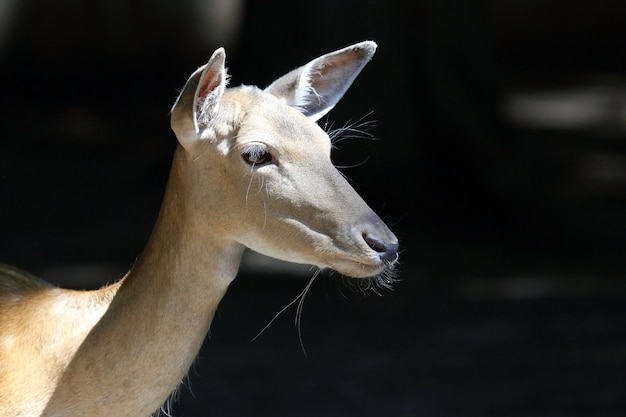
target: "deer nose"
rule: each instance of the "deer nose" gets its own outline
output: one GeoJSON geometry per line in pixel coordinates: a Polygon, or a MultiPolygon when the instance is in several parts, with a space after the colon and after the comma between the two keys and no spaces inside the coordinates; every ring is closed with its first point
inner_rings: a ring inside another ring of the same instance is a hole
{"type": "Polygon", "coordinates": [[[398,252],[399,244],[397,238],[391,233],[391,239],[386,240],[370,232],[363,233],[363,238],[369,247],[373,250],[377,252],[380,259],[384,264],[390,264],[394,262],[398,259],[398,252]]]}

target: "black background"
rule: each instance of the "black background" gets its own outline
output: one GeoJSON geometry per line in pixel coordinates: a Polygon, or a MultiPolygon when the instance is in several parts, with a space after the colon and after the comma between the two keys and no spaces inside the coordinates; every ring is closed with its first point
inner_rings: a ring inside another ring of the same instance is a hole
{"type": "Polygon", "coordinates": [[[365,122],[377,140],[353,138],[338,143],[333,159],[369,204],[388,222],[401,241],[400,283],[380,296],[351,291],[338,276],[322,277],[307,296],[301,323],[306,358],[293,325],[295,307],[282,314],[259,339],[249,342],[276,313],[298,295],[310,274],[247,262],[226,296],[175,413],[181,416],[340,416],[618,416],[626,414],[625,250],[626,212],[626,7],[622,1],[386,1],[248,2],[231,20],[208,11],[212,2],[68,1],[50,3],[32,0],[5,4],[0,44],[0,85],[2,108],[0,142],[0,260],[30,270],[59,285],[90,289],[120,277],[143,249],[159,208],[175,142],[167,114],[186,77],[220,46],[225,46],[232,84],[267,85],[276,77],[322,54],[368,38],[379,44],[377,53],[336,108],[324,120],[335,126],[365,122]],[[531,104],[520,113],[519,102],[531,104]]]}

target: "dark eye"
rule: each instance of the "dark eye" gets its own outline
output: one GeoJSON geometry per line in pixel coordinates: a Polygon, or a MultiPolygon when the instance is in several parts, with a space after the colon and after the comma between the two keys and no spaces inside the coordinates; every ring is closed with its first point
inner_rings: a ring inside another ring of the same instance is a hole
{"type": "Polygon", "coordinates": [[[265,146],[259,145],[250,145],[242,149],[241,155],[244,161],[248,164],[252,166],[256,166],[266,164],[272,162],[272,156],[265,146]]]}

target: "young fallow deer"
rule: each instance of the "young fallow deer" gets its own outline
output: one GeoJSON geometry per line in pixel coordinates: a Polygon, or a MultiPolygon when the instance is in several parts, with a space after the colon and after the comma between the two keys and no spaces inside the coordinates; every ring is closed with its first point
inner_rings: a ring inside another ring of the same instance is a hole
{"type": "Polygon", "coordinates": [[[183,379],[199,351],[220,300],[237,274],[244,247],[286,261],[330,268],[350,277],[373,279],[387,286],[398,257],[398,239],[364,202],[330,161],[331,140],[315,122],[336,104],[375,52],[376,43],[367,40],[322,56],[276,80],[264,90],[249,85],[226,89],[225,50],[217,49],[208,62],[191,75],[171,111],[171,126],[179,140],[159,217],[147,245],[129,272],[118,282],[94,291],[63,290],[10,266],[0,266],[0,415],[8,417],[114,416],[123,417],[146,417],[159,408],[183,379]]]}

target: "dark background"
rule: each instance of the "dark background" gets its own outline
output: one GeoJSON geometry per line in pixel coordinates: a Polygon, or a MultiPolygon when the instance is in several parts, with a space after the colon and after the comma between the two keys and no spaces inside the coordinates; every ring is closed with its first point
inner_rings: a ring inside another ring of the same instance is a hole
{"type": "Polygon", "coordinates": [[[299,294],[312,272],[249,255],[225,299],[175,412],[179,416],[595,416],[626,416],[626,41],[626,4],[622,1],[364,1],[244,2],[232,1],[5,1],[0,8],[0,86],[2,107],[0,145],[0,261],[15,264],[60,285],[92,289],[121,276],[143,248],[158,211],[175,143],[167,113],[190,72],[207,61],[214,49],[225,45],[232,84],[267,85],[276,77],[324,53],[370,38],[380,44],[376,55],[326,121],[336,127],[360,122],[376,140],[354,138],[340,142],[332,160],[351,178],[356,189],[391,226],[401,240],[400,283],[380,296],[355,292],[337,275],[321,278],[307,296],[301,323],[306,358],[293,325],[295,307],[282,314],[259,339],[249,342],[277,312],[299,294]]]}

